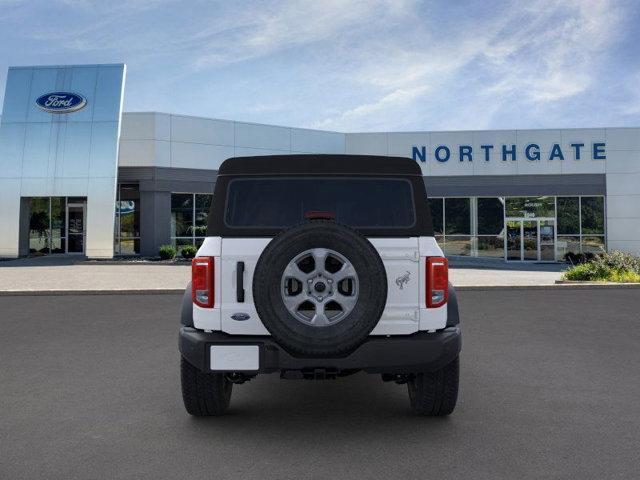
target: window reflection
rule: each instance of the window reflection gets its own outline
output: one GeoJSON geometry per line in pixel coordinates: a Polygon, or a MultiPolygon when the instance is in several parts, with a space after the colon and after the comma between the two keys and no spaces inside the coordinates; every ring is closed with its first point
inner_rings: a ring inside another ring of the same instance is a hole
{"type": "Polygon", "coordinates": [[[119,184],[118,188],[115,212],[114,247],[114,253],[122,255],[135,255],[140,253],[140,195],[138,185],[119,184]]]}
{"type": "Polygon", "coordinates": [[[462,234],[471,234],[470,198],[445,198],[445,235],[462,234]]]}
{"type": "Polygon", "coordinates": [[[504,199],[500,198],[477,198],[478,235],[498,235],[504,230],[504,199]]]}
{"type": "Polygon", "coordinates": [[[443,210],[443,198],[428,198],[433,225],[434,235],[441,235],[444,233],[443,210]]]}
{"type": "Polygon", "coordinates": [[[579,208],[579,197],[557,197],[557,211],[558,233],[561,234],[575,235],[580,233],[579,208]]]}
{"type": "Polygon", "coordinates": [[[604,234],[604,197],[581,197],[581,204],[582,234],[604,234]]]}
{"type": "Polygon", "coordinates": [[[172,244],[179,250],[181,246],[192,245],[199,246],[206,235],[208,216],[213,195],[209,194],[179,193],[171,193],[171,238],[172,244]]]}

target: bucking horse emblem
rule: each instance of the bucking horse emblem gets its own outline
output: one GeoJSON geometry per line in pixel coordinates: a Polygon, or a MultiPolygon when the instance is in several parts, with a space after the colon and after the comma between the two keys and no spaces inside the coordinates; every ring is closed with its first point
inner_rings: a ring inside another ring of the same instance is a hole
{"type": "Polygon", "coordinates": [[[401,291],[406,283],[407,285],[410,280],[410,271],[405,271],[407,272],[397,277],[395,281],[396,285],[398,286],[401,291]]]}

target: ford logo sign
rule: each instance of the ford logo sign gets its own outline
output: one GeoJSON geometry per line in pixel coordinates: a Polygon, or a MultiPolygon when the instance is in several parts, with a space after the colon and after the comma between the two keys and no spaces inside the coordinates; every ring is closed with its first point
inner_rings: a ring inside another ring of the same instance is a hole
{"type": "Polygon", "coordinates": [[[75,112],[85,107],[87,102],[86,98],[79,94],[67,92],[54,92],[52,93],[48,93],[37,98],[36,105],[42,110],[49,113],[62,114],[75,112]]]}
{"type": "Polygon", "coordinates": [[[239,321],[245,321],[250,319],[250,315],[246,313],[236,313],[232,315],[231,314],[231,318],[234,320],[239,321]]]}

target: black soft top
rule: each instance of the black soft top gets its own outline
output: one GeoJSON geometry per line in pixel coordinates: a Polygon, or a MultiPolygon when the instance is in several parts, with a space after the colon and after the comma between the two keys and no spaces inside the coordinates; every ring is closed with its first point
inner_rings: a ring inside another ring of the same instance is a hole
{"type": "Polygon", "coordinates": [[[243,157],[236,157],[225,160],[221,165],[218,171],[218,176],[231,175],[302,175],[306,174],[369,175],[423,176],[421,170],[417,162],[409,158],[365,155],[301,154],[299,155],[278,155],[243,157]]]}
{"type": "MultiPolygon", "coordinates": [[[[357,229],[364,235],[370,237],[387,237],[434,236],[429,206],[421,169],[418,163],[409,158],[365,155],[344,155],[301,154],[297,155],[279,155],[244,157],[235,157],[224,161],[219,168],[210,212],[208,218],[207,236],[236,237],[274,237],[284,228],[241,228],[228,226],[225,221],[225,212],[229,200],[227,193],[230,183],[239,178],[256,177],[265,177],[346,176],[389,177],[405,179],[411,184],[414,197],[413,201],[416,221],[412,227],[402,228],[388,228],[382,227],[357,229]]],[[[262,198],[255,198],[254,202],[262,202],[262,198]]],[[[362,198],[361,202],[367,202],[367,198],[362,198]]]]}

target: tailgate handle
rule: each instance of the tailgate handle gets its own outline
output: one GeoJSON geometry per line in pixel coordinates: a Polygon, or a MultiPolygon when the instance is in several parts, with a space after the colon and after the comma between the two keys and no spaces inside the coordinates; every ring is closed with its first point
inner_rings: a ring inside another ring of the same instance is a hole
{"type": "Polygon", "coordinates": [[[241,303],[245,301],[245,294],[243,281],[244,275],[244,270],[245,266],[243,261],[238,261],[236,269],[236,284],[237,302],[241,303]]]}

